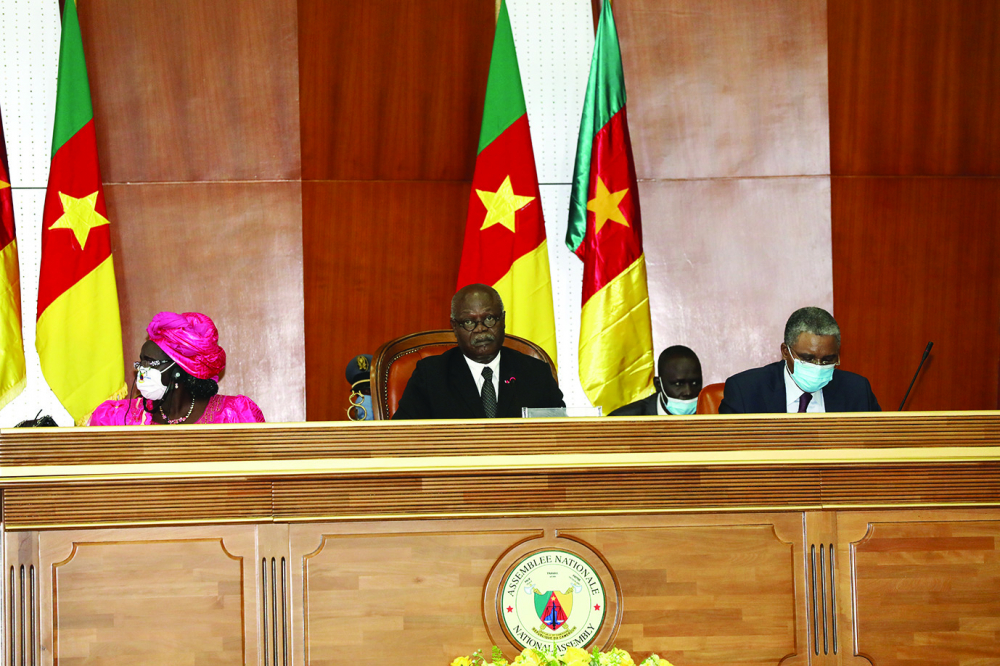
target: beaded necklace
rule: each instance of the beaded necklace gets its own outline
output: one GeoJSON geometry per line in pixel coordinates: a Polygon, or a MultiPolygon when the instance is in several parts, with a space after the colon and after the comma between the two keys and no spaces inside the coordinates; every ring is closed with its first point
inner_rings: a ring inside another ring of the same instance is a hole
{"type": "Polygon", "coordinates": [[[165,422],[171,425],[179,424],[184,422],[192,415],[196,400],[192,395],[192,403],[186,415],[177,419],[168,419],[162,408],[162,403],[158,408],[161,415],[165,422]]]}

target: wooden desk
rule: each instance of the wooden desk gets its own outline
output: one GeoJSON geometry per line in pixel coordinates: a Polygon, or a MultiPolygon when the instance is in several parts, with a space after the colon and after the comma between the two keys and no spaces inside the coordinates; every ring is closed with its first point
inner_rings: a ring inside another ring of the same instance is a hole
{"type": "Polygon", "coordinates": [[[30,665],[208,664],[319,665],[449,664],[453,657],[498,643],[510,657],[516,652],[497,621],[496,582],[516,553],[544,546],[586,552],[609,572],[608,617],[597,644],[617,644],[641,658],[654,651],[680,666],[692,664],[831,664],[1000,663],[1000,412],[639,418],[475,422],[291,424],[0,431],[3,547],[3,664],[30,665]]]}

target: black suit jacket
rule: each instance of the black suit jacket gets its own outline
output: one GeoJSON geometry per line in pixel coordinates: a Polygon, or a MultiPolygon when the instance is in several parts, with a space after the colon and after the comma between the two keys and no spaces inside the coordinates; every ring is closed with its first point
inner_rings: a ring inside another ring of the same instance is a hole
{"type": "MultiPolygon", "coordinates": [[[[419,360],[401,398],[393,419],[439,419],[486,418],[481,397],[464,355],[456,346],[442,354],[419,360]]],[[[564,407],[563,396],[546,363],[512,349],[503,348],[500,355],[499,387],[497,417],[521,417],[522,407],[564,407]]]]}
{"type": "Polygon", "coordinates": [[[619,408],[611,412],[608,416],[626,416],[649,415],[658,415],[657,404],[659,393],[657,392],[647,397],[633,402],[619,408]]]}
{"type": "MultiPolygon", "coordinates": [[[[784,376],[784,360],[739,373],[726,380],[723,399],[718,413],[783,413],[787,412],[784,376]]],[[[882,411],[871,389],[869,381],[861,375],[835,369],[832,380],[822,389],[826,412],[851,412],[882,411]]]]}

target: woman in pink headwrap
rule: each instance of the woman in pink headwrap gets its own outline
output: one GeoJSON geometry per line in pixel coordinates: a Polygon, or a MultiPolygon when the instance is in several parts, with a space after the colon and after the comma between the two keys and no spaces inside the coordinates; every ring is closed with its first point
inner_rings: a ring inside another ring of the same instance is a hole
{"type": "Polygon", "coordinates": [[[155,316],[147,328],[148,339],[142,346],[139,362],[135,363],[137,376],[135,384],[142,396],[134,399],[105,401],[97,408],[90,419],[89,425],[135,425],[197,423],[230,423],[265,422],[258,405],[244,395],[226,396],[218,394],[218,378],[226,363],[226,353],[218,344],[218,331],[210,318],[203,314],[161,312],[155,316]]]}

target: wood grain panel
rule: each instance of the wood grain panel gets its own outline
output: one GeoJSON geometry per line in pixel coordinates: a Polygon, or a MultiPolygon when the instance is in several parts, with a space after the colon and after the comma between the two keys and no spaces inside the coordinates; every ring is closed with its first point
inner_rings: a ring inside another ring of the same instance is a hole
{"type": "Polygon", "coordinates": [[[247,481],[201,482],[197,481],[153,482],[121,482],[105,484],[79,484],[55,487],[43,485],[6,490],[4,494],[4,519],[7,529],[14,529],[101,525],[186,524],[202,522],[241,522],[270,520],[271,512],[271,485],[265,480],[247,481]]]}
{"type": "Polygon", "coordinates": [[[4,519],[9,529],[45,529],[110,525],[181,524],[260,521],[291,522],[407,518],[658,514],[702,511],[791,510],[889,506],[997,506],[1000,502],[1000,462],[959,463],[851,464],[722,465],[708,457],[697,464],[652,468],[638,464],[609,471],[599,464],[570,464],[539,472],[459,471],[455,472],[335,474],[329,467],[305,478],[260,478],[253,480],[78,481],[72,484],[55,482],[18,485],[5,490],[4,519]]]}
{"type": "Polygon", "coordinates": [[[467,472],[456,478],[432,474],[417,476],[351,476],[332,481],[320,479],[277,481],[273,484],[275,519],[292,521],[365,519],[370,517],[548,515],[655,513],[754,509],[765,510],[901,505],[956,506],[967,504],[1000,505],[1000,462],[955,464],[860,465],[714,466],[686,466],[654,470],[635,468],[619,471],[557,469],[549,473],[497,473],[467,472]],[[493,488],[504,488],[499,496],[493,488]]]}
{"type": "Polygon", "coordinates": [[[932,466],[921,464],[897,465],[890,464],[880,465],[877,470],[862,470],[856,466],[834,466],[823,471],[822,492],[824,506],[868,506],[913,504],[940,505],[960,505],[968,503],[1000,504],[1000,463],[963,463],[932,466]]]}
{"type": "Polygon", "coordinates": [[[297,179],[300,173],[297,23],[295,0],[177,0],[167,3],[150,0],[98,0],[80,3],[80,18],[88,64],[103,178],[109,182],[297,179]]]}
{"type": "MultiPolygon", "coordinates": [[[[722,664],[776,663],[805,664],[805,655],[792,656],[805,641],[805,626],[799,617],[804,611],[804,578],[801,570],[802,526],[800,514],[746,514],[735,516],[694,516],[589,518],[550,517],[524,520],[385,522],[344,525],[292,525],[292,558],[302,562],[302,585],[307,615],[312,617],[306,630],[307,664],[388,663],[404,645],[413,645],[422,661],[446,663],[453,657],[490,645],[482,627],[483,585],[492,566],[508,548],[537,541],[548,547],[565,537],[596,551],[614,574],[622,588],[624,612],[615,642],[643,658],[653,650],[677,663],[722,664]],[[376,649],[384,661],[363,661],[379,640],[376,649]],[[441,642],[427,639],[435,629],[444,637],[444,655],[441,642]],[[450,603],[452,619],[443,618],[450,603]]],[[[510,645],[500,645],[511,656],[510,645]]]]}
{"type": "Polygon", "coordinates": [[[929,512],[915,515],[893,514],[848,515],[840,518],[842,539],[850,545],[856,612],[853,652],[880,666],[901,666],[914,663],[952,666],[1000,662],[1000,517],[995,511],[991,517],[929,512]]]}
{"type": "MultiPolygon", "coordinates": [[[[357,354],[374,352],[383,342],[413,332],[448,327],[450,302],[457,280],[470,185],[462,182],[352,182],[303,182],[303,235],[305,290],[305,336],[308,413],[309,420],[346,420],[349,389],[344,373],[348,361],[357,354]]],[[[350,3],[360,8],[365,3],[350,3]]]]}
{"type": "Polygon", "coordinates": [[[867,376],[884,409],[897,409],[928,341],[936,344],[906,404],[909,410],[995,409],[998,405],[998,369],[1000,365],[1000,336],[996,333],[1000,314],[1000,179],[945,178],[833,178],[833,270],[835,314],[843,332],[843,367],[867,376]]]}
{"type": "Polygon", "coordinates": [[[833,175],[1000,175],[1000,3],[990,0],[829,0],[830,139],[833,175]]]}
{"type": "Polygon", "coordinates": [[[562,535],[581,539],[605,556],[621,584],[624,610],[615,645],[629,651],[637,662],[653,652],[678,664],[690,663],[735,666],[755,664],[806,664],[806,627],[795,618],[805,610],[804,577],[801,570],[802,526],[800,514],[765,516],[741,516],[734,521],[704,516],[689,517],[669,527],[587,530],[559,530],[562,535]]]}
{"type": "MultiPolygon", "coordinates": [[[[970,456],[980,447],[1000,447],[1000,416],[996,413],[873,413],[848,415],[839,414],[646,417],[603,419],[499,419],[494,422],[454,420],[427,422],[316,423],[210,426],[49,429],[4,429],[0,435],[0,466],[6,474],[5,485],[17,485],[13,472],[95,474],[95,470],[32,468],[37,466],[215,462],[236,465],[248,461],[303,461],[302,474],[308,474],[310,460],[321,460],[459,456],[468,457],[471,465],[479,456],[534,456],[552,454],[640,454],[700,452],[707,461],[717,452],[797,451],[814,456],[826,449],[870,449],[874,451],[912,447],[917,450],[940,447],[942,455],[960,447],[970,456]]],[[[183,476],[183,468],[160,469],[160,474],[183,476]]],[[[553,462],[546,459],[539,467],[551,467],[553,462]]]]}
{"type": "MultiPolygon", "coordinates": [[[[769,0],[758,2],[732,2],[728,0],[620,0],[613,5],[620,36],[629,103],[630,127],[639,178],[687,178],[829,174],[826,0],[769,0]]],[[[653,210],[644,199],[643,211],[653,210]]]]}
{"type": "Polygon", "coordinates": [[[792,311],[807,304],[831,308],[830,181],[825,177],[808,178],[728,179],[640,182],[654,346],[658,350],[677,344],[689,345],[700,357],[705,383],[721,382],[734,373],[779,359],[784,325],[792,311]]]}
{"type": "Polygon", "coordinates": [[[113,185],[106,188],[110,211],[122,321],[126,378],[133,378],[132,362],[137,358],[150,319],[159,311],[201,311],[213,318],[220,331],[220,344],[227,350],[227,366],[219,389],[222,394],[246,394],[258,403],[268,421],[300,421],[305,419],[304,398],[305,387],[301,218],[301,186],[298,182],[272,183],[205,183],[142,185],[113,185]]]}
{"type": "Polygon", "coordinates": [[[122,666],[137,663],[168,666],[185,663],[236,664],[257,663],[252,528],[219,528],[214,537],[204,535],[208,528],[193,528],[187,531],[116,531],[46,533],[40,536],[41,561],[52,573],[41,578],[42,596],[52,601],[46,610],[52,624],[43,623],[42,647],[58,665],[122,666]]]}
{"type": "Polygon", "coordinates": [[[807,468],[730,468],[723,470],[692,467],[657,471],[634,469],[613,472],[554,470],[550,473],[514,474],[463,473],[460,477],[427,476],[362,476],[326,481],[320,479],[279,481],[274,484],[274,517],[281,521],[365,519],[375,517],[524,516],[715,510],[726,508],[765,507],[769,509],[795,509],[820,505],[821,473],[807,468]]]}
{"type": "Polygon", "coordinates": [[[492,565],[509,547],[530,535],[529,530],[441,532],[436,533],[367,535],[347,534],[323,534],[318,526],[294,528],[292,554],[302,566],[301,590],[305,619],[305,663],[315,666],[380,666],[391,663],[450,663],[455,657],[482,648],[489,649],[490,641],[482,618],[483,586],[492,565]]]}
{"type": "Polygon", "coordinates": [[[300,55],[303,177],[309,180],[471,180],[477,148],[494,28],[494,0],[433,0],[417,3],[392,0],[337,1],[299,0],[299,51],[300,55]]]}

